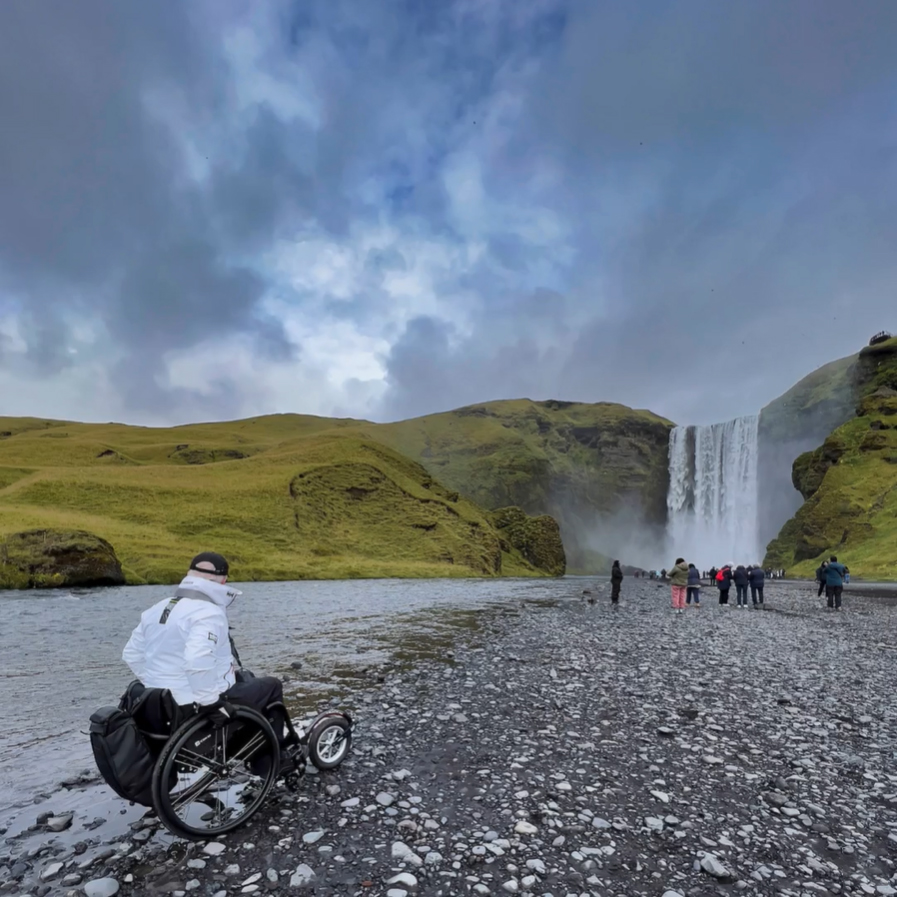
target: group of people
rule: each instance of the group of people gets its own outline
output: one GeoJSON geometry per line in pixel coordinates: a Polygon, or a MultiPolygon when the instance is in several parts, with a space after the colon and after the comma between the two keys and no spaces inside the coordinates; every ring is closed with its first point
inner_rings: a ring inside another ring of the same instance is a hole
{"type": "Polygon", "coordinates": [[[840,611],[842,607],[842,596],[844,584],[849,583],[849,568],[838,561],[836,556],[832,555],[828,561],[824,561],[816,571],[816,580],[818,584],[817,598],[825,591],[827,602],[827,608],[840,611]]]}
{"type": "MultiPolygon", "coordinates": [[[[764,607],[764,588],[766,578],[777,579],[784,577],[785,569],[770,569],[757,565],[740,565],[726,564],[719,568],[714,567],[702,573],[695,564],[686,562],[683,558],[678,558],[670,570],[635,571],[633,575],[637,578],[646,576],[653,580],[669,581],[671,585],[673,611],[680,614],[688,607],[701,607],[700,593],[703,579],[708,579],[717,587],[719,606],[729,606],[730,589],[734,583],[736,591],[736,607],[757,609],[764,607]],[[752,600],[748,604],[748,591],[752,600]]],[[[841,610],[843,586],[849,582],[849,569],[838,561],[833,554],[828,561],[823,562],[816,571],[819,597],[825,590],[828,609],[841,610]]],[[[623,575],[619,560],[614,560],[611,574],[611,603],[618,606],[623,575]]]]}

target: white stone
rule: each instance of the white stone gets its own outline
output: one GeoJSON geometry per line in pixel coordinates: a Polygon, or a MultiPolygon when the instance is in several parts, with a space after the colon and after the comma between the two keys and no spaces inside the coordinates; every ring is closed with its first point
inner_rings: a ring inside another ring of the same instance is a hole
{"type": "Polygon", "coordinates": [[[424,861],[426,865],[438,865],[443,862],[443,856],[439,852],[435,851],[430,851],[425,855],[424,861]]]}
{"type": "MultiPolygon", "coordinates": [[[[538,833],[538,828],[531,823],[524,821],[520,821],[515,826],[514,831],[519,834],[531,835],[538,833]]],[[[514,883],[516,888],[516,880],[514,883]]]]}
{"type": "Polygon", "coordinates": [[[316,875],[314,871],[306,864],[300,864],[290,878],[290,886],[295,888],[298,887],[304,887],[315,881],[316,875]]]}
{"type": "Polygon", "coordinates": [[[390,807],[395,802],[395,798],[393,795],[386,792],[380,792],[375,799],[378,804],[385,807],[390,807]]]}
{"type": "Polygon", "coordinates": [[[402,842],[393,842],[391,849],[391,854],[392,858],[407,862],[412,865],[418,866],[422,865],[423,861],[421,857],[416,853],[407,845],[402,842]]]}
{"type": "Polygon", "coordinates": [[[55,817],[51,817],[46,823],[46,827],[51,831],[56,833],[61,832],[68,828],[71,824],[73,819],[73,813],[66,813],[55,817]]]}
{"type": "Polygon", "coordinates": [[[653,796],[660,801],[665,804],[670,802],[670,797],[667,793],[657,790],[653,790],[649,793],[653,796]]]}
{"type": "Polygon", "coordinates": [[[663,897],[685,897],[680,892],[673,890],[668,890],[664,892],[663,897]]]}
{"type": "Polygon", "coordinates": [[[262,876],[261,872],[250,875],[246,880],[242,882],[242,886],[246,886],[254,884],[260,880],[262,876]]]}
{"type": "Polygon", "coordinates": [[[526,862],[526,867],[541,875],[546,874],[546,868],[543,861],[540,859],[531,859],[526,862]]]}
{"type": "Polygon", "coordinates": [[[303,842],[310,845],[315,844],[324,837],[325,833],[322,829],[316,831],[310,832],[303,835],[303,842]]]}
{"type": "Polygon", "coordinates": [[[203,851],[206,855],[213,856],[218,856],[225,852],[226,848],[226,844],[219,842],[210,842],[203,847],[203,851]]]}
{"type": "Polygon", "coordinates": [[[502,889],[510,893],[517,893],[519,890],[519,884],[516,879],[510,879],[502,884],[502,889]]]}
{"type": "Polygon", "coordinates": [[[64,865],[62,862],[56,862],[50,864],[44,868],[40,875],[40,880],[45,881],[56,876],[62,869],[64,865]]]}
{"type": "Polygon", "coordinates": [[[606,820],[597,816],[592,819],[592,826],[597,829],[606,829],[611,827],[611,824],[606,820]]]}
{"type": "Polygon", "coordinates": [[[360,803],[360,798],[354,797],[341,802],[341,807],[348,808],[352,808],[357,807],[360,803]]]}
{"type": "Polygon", "coordinates": [[[84,890],[86,897],[112,897],[119,892],[119,884],[117,880],[108,877],[90,881],[84,886],[84,890]]]}
{"type": "Polygon", "coordinates": [[[708,853],[700,860],[700,865],[703,870],[713,876],[719,878],[727,878],[732,875],[727,868],[714,856],[708,853]]]}
{"type": "Polygon", "coordinates": [[[410,873],[406,872],[402,872],[385,882],[390,885],[394,885],[395,884],[404,886],[404,887],[413,889],[417,887],[418,883],[418,879],[410,873]]]}
{"type": "Polygon", "coordinates": [[[392,888],[387,890],[387,897],[407,897],[408,892],[404,889],[398,888],[392,888]]]}

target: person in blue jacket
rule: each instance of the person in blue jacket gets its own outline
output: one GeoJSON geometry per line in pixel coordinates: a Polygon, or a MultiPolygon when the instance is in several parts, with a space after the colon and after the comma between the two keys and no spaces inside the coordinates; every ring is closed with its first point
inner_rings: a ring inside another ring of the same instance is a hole
{"type": "Polygon", "coordinates": [[[733,578],[736,588],[737,608],[742,608],[747,606],[747,591],[749,583],[748,573],[746,569],[743,565],[738,565],[733,574],[733,578]]]}
{"type": "Polygon", "coordinates": [[[752,605],[755,608],[764,604],[764,594],[765,572],[761,566],[755,566],[748,571],[749,581],[751,591],[752,605]]]}
{"type": "Polygon", "coordinates": [[[825,575],[827,604],[828,609],[834,609],[840,612],[842,605],[842,594],[844,581],[849,572],[848,568],[844,565],[838,562],[836,556],[832,555],[825,571],[825,575]]]}
{"type": "Polygon", "coordinates": [[[688,578],[686,604],[690,607],[694,599],[694,607],[700,607],[700,598],[701,574],[694,564],[690,563],[688,566],[688,578]]]}

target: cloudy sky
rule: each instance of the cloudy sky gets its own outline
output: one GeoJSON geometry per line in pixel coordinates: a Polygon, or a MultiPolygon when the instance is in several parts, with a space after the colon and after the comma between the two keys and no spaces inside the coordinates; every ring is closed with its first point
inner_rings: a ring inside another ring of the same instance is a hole
{"type": "Polygon", "coordinates": [[[390,420],[507,396],[622,401],[688,423],[705,423],[753,412],[815,366],[860,348],[874,331],[897,326],[897,1],[798,0],[606,2],[599,0],[204,0],[122,3],[117,0],[2,0],[0,12],[0,413],[167,424],[284,411],[390,420]]]}

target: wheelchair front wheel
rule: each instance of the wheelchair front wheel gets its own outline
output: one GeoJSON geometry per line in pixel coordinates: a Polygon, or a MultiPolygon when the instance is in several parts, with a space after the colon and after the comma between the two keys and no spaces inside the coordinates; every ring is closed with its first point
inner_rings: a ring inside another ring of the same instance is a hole
{"type": "Polygon", "coordinates": [[[221,728],[215,728],[207,717],[194,717],[179,728],[166,743],[155,766],[152,784],[152,796],[154,807],[165,827],[176,836],[191,840],[204,840],[232,831],[249,820],[261,807],[277,778],[280,767],[279,742],[269,722],[258,712],[248,707],[237,706],[236,718],[221,728]]]}
{"type": "Polygon", "coordinates": [[[309,758],[315,767],[323,772],[334,769],[341,764],[347,755],[351,746],[352,734],[351,724],[344,716],[338,715],[326,716],[314,725],[309,735],[309,758]]]}

